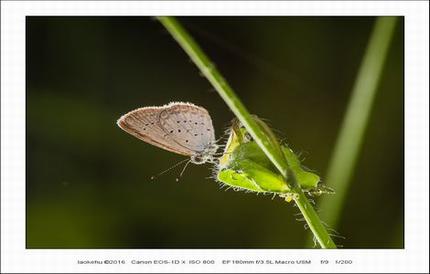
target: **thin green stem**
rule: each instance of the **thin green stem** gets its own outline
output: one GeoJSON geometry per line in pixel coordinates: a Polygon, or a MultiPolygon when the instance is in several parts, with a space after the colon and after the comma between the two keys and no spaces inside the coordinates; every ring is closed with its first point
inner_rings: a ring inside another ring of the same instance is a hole
{"type": "Polygon", "coordinates": [[[375,96],[385,60],[387,56],[389,47],[394,31],[397,17],[379,17],[376,22],[367,47],[352,93],[345,117],[343,121],[328,170],[326,181],[336,191],[336,195],[329,197],[322,197],[320,204],[321,213],[327,223],[334,227],[336,227],[343,208],[346,196],[354,169],[357,161],[366,127],[369,120],[371,109],[375,96]]]}
{"type": "Polygon", "coordinates": [[[332,240],[326,229],[320,220],[319,217],[303,192],[300,188],[295,189],[295,191],[298,195],[295,201],[309,227],[318,243],[319,243],[321,247],[326,248],[336,248],[335,244],[332,240]]]}
{"type": "Polygon", "coordinates": [[[218,71],[215,66],[183,27],[179,23],[174,17],[159,17],[158,19],[170,33],[192,60],[217,91],[227,104],[229,107],[254,138],[257,143],[282,174],[286,175],[287,169],[284,164],[285,160],[283,156],[277,152],[273,146],[271,146],[271,139],[260,130],[258,125],[249,113],[246,108],[222,76],[218,71]]]}
{"type": "MultiPolygon", "coordinates": [[[[208,57],[194,40],[175,18],[171,17],[158,17],[158,19],[174,38],[213,86],[254,139],[259,146],[284,177],[287,178],[288,169],[288,165],[286,160],[273,144],[271,138],[262,130],[232,89],[222,76],[208,57]]],[[[297,194],[295,201],[308,224],[315,237],[323,248],[336,248],[336,246],[330,237],[313,208],[299,187],[292,188],[297,194]]]]}

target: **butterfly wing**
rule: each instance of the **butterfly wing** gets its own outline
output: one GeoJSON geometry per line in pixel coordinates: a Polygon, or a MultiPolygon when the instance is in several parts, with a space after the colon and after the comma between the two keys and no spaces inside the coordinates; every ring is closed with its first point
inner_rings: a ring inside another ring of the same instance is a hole
{"type": "Polygon", "coordinates": [[[122,116],[117,123],[120,128],[132,135],[148,143],[166,150],[183,155],[190,156],[203,151],[208,144],[214,140],[214,132],[212,122],[208,113],[204,108],[188,103],[171,103],[161,107],[145,107],[134,110],[122,116]]]}
{"type": "Polygon", "coordinates": [[[214,130],[211,118],[206,109],[189,103],[175,103],[161,112],[160,117],[160,124],[178,145],[191,150],[196,154],[202,153],[210,144],[215,142],[214,130]]]}
{"type": "Polygon", "coordinates": [[[189,156],[195,153],[189,149],[177,145],[175,141],[159,126],[159,117],[162,109],[158,107],[144,107],[132,111],[122,116],[117,123],[120,128],[141,140],[158,147],[179,154],[189,156]]]}

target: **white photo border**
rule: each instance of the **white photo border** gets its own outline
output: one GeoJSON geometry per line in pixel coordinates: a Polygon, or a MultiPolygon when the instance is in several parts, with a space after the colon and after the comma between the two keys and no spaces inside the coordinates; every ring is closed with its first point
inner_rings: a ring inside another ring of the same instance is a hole
{"type": "Polygon", "coordinates": [[[429,90],[429,2],[423,1],[227,1],[1,1],[1,237],[2,273],[66,273],[71,272],[80,273],[115,272],[119,273],[164,272],[363,272],[428,272],[429,238],[429,90]],[[118,15],[141,16],[168,15],[208,15],[314,16],[405,16],[405,241],[405,249],[340,249],[336,250],[302,249],[91,249],[26,249],[25,236],[25,97],[26,93],[25,60],[25,29],[26,17],[38,15],[75,15],[108,16],[118,15]],[[313,264],[271,265],[222,264],[208,265],[154,264],[150,265],[132,264],[130,260],[218,260],[273,260],[273,258],[288,260],[312,260],[313,264]],[[78,264],[77,260],[126,260],[128,264],[78,264]],[[351,259],[354,264],[334,265],[319,264],[322,259],[332,260],[351,259]]]}

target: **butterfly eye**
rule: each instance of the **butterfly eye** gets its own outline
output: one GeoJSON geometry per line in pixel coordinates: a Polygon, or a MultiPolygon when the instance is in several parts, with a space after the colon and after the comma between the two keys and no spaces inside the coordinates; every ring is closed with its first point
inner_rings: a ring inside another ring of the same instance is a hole
{"type": "Polygon", "coordinates": [[[202,157],[199,155],[194,155],[190,157],[192,158],[191,159],[192,163],[197,164],[201,164],[205,162],[203,158],[204,157],[202,157]]]}

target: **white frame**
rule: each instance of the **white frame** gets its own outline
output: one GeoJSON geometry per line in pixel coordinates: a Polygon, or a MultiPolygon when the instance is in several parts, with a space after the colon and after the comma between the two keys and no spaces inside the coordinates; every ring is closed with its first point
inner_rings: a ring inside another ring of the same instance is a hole
{"type": "Polygon", "coordinates": [[[1,232],[2,272],[12,273],[17,272],[45,273],[52,272],[256,272],[428,272],[429,240],[429,175],[428,171],[429,161],[429,25],[429,3],[425,1],[352,1],[231,1],[227,2],[213,1],[1,1],[1,207],[1,232]],[[263,249],[236,250],[232,249],[217,250],[175,249],[126,250],[88,249],[47,249],[43,250],[25,249],[25,54],[25,19],[27,15],[191,15],[330,15],[386,15],[405,16],[405,188],[405,249],[391,250],[359,249],[355,250],[263,249]],[[222,264],[222,260],[234,259],[291,260],[310,259],[313,263],[309,265],[244,265],[222,264]],[[132,260],[170,260],[213,259],[219,262],[215,265],[145,265],[130,264],[132,260]],[[77,260],[105,260],[108,259],[128,260],[126,265],[78,264],[77,260]],[[351,259],[354,263],[350,265],[325,265],[318,263],[322,260],[351,259]]]}

